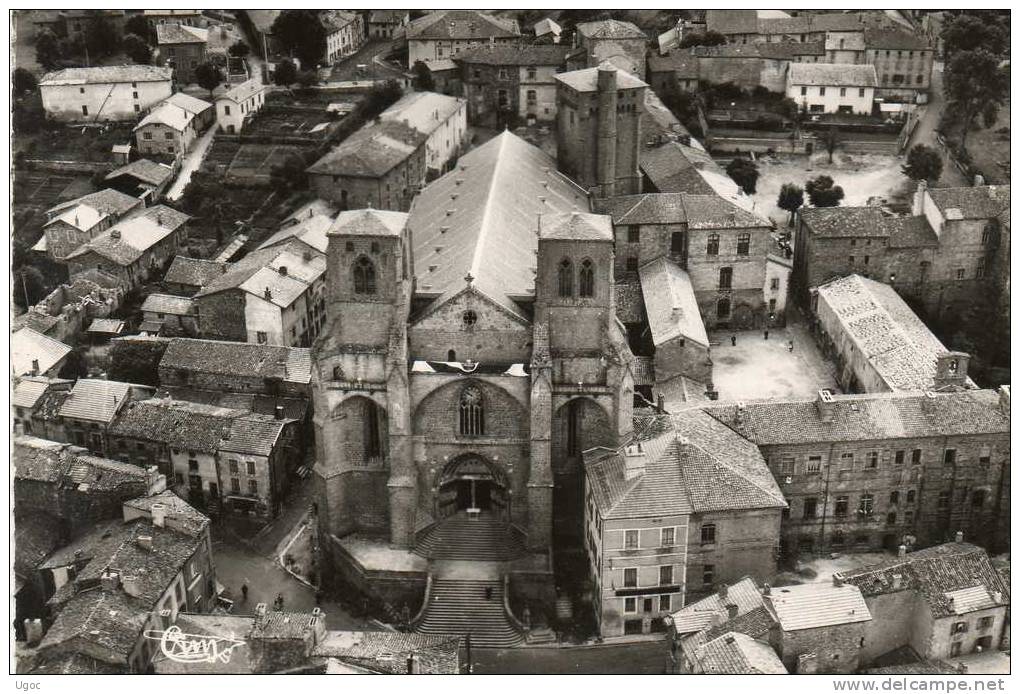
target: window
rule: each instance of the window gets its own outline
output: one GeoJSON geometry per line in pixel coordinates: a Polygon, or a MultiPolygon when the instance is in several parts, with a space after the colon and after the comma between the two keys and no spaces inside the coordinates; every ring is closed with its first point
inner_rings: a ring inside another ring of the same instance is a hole
{"type": "Polygon", "coordinates": [[[783,475],[792,475],[795,471],[795,456],[783,456],[780,460],[779,472],[783,475]]]}
{"type": "Polygon", "coordinates": [[[889,502],[892,506],[898,504],[899,500],[899,490],[895,490],[890,493],[889,502]]]}
{"type": "Polygon", "coordinates": [[[866,455],[866,469],[877,469],[879,460],[879,453],[876,451],[869,451],[866,455]]]}
{"type": "Polygon", "coordinates": [[[136,113],[140,113],[140,107],[138,104],[134,104],[133,108],[136,113]]]}
{"type": "Polygon", "coordinates": [[[572,264],[569,259],[564,258],[559,264],[558,271],[559,297],[573,297],[573,273],[572,264]]]}
{"type": "Polygon", "coordinates": [[[714,568],[715,568],[713,564],[704,564],[703,567],[703,574],[702,578],[703,586],[708,587],[712,586],[714,582],[714,568]]]}
{"type": "Polygon", "coordinates": [[[376,279],[374,265],[367,257],[361,256],[355,263],[353,270],[354,286],[354,292],[357,294],[376,294],[376,279]]]}
{"type": "Polygon", "coordinates": [[[738,235],[737,246],[737,255],[749,255],[750,238],[750,234],[746,233],[738,235]]]}
{"type": "Polygon", "coordinates": [[[628,257],[626,260],[626,272],[637,272],[639,268],[639,262],[637,257],[628,257]]]}
{"type": "Polygon", "coordinates": [[[589,259],[585,259],[581,265],[578,276],[578,295],[583,298],[594,296],[594,263],[589,259]]]}
{"type": "Polygon", "coordinates": [[[965,277],[965,269],[963,268],[958,268],[956,271],[956,279],[959,280],[963,280],[965,277]]]}
{"type": "Polygon", "coordinates": [[[624,603],[624,613],[636,613],[636,598],[625,598],[624,603]]]}
{"type": "Polygon", "coordinates": [[[660,546],[665,547],[673,546],[675,543],[675,528],[671,527],[667,528],[662,528],[660,536],[660,546]]]}
{"type": "Polygon", "coordinates": [[[991,628],[994,622],[994,616],[986,616],[979,618],[976,629],[983,631],[991,628]]]}
{"type": "Polygon", "coordinates": [[[952,623],[951,634],[955,634],[966,633],[968,630],[968,624],[964,621],[952,623]]]}
{"type": "Polygon", "coordinates": [[[671,565],[659,566],[659,585],[662,586],[671,585],[673,582],[673,566],[671,565]]]}
{"type": "Polygon", "coordinates": [[[916,497],[916,490],[910,489],[912,490],[908,490],[906,497],[906,504],[914,504],[916,497]]]}
{"type": "Polygon", "coordinates": [[[956,461],[956,449],[946,449],[944,452],[944,459],[943,461],[945,465],[954,465],[956,461]]]}
{"type": "Polygon", "coordinates": [[[858,96],[863,98],[865,95],[865,88],[859,88],[859,91],[858,96]]]}
{"type": "Polygon", "coordinates": [[[985,262],[984,258],[980,258],[977,263],[975,274],[975,278],[980,279],[984,277],[985,267],[985,262]]]}
{"type": "Polygon", "coordinates": [[[899,450],[895,452],[894,462],[896,466],[900,466],[904,464],[905,456],[905,451],[899,450]]]}
{"type": "Polygon", "coordinates": [[[804,499],[803,506],[803,519],[813,519],[817,517],[817,498],[810,497],[804,499]]]}
{"type": "Polygon", "coordinates": [[[229,472],[234,475],[238,474],[238,461],[233,459],[229,460],[229,472]]]}
{"type": "Polygon", "coordinates": [[[143,139],[149,141],[147,140],[152,140],[153,136],[151,132],[147,131],[143,133],[143,139]]]}
{"type": "Polygon", "coordinates": [[[865,493],[860,496],[858,511],[861,515],[870,516],[874,513],[874,499],[872,493],[865,493]]]}
{"type": "Polygon", "coordinates": [[[982,468],[987,468],[990,463],[990,447],[984,445],[980,452],[979,459],[979,463],[982,468]]]}
{"type": "Polygon", "coordinates": [[[937,505],[938,509],[948,509],[951,498],[951,491],[941,491],[938,496],[937,505]]]}
{"type": "Polygon", "coordinates": [[[84,116],[88,116],[88,107],[85,105],[81,105],[82,113],[84,116]]]}
{"type": "Polygon", "coordinates": [[[722,267],[719,272],[719,289],[730,289],[732,286],[732,268],[728,267],[722,267]]]}
{"type": "Polygon", "coordinates": [[[79,90],[80,94],[84,94],[85,93],[85,89],[84,87],[80,87],[79,90]]]}
{"type": "Polygon", "coordinates": [[[267,344],[267,332],[258,331],[256,334],[257,342],[259,344],[267,344]]]}
{"type": "Polygon", "coordinates": [[[706,523],[701,526],[701,544],[716,544],[716,525],[713,523],[706,523]]]}
{"type": "Polygon", "coordinates": [[[462,391],[459,405],[460,425],[459,429],[462,436],[477,436],[484,435],[484,406],[482,393],[477,386],[469,385],[462,391]]]}
{"type": "Polygon", "coordinates": [[[659,599],[659,612],[667,612],[671,611],[671,595],[662,595],[659,599]]]}
{"type": "Polygon", "coordinates": [[[471,310],[463,311],[462,318],[462,322],[465,328],[469,328],[473,327],[477,322],[477,315],[475,311],[471,310]]]}
{"type": "Polygon", "coordinates": [[[806,468],[807,473],[815,473],[820,472],[821,466],[821,456],[817,455],[812,455],[808,457],[806,468]]]}
{"type": "Polygon", "coordinates": [[[842,547],[845,543],[845,537],[843,531],[835,531],[831,537],[831,542],[832,546],[837,547],[842,547]]]}
{"type": "Polygon", "coordinates": [[[637,568],[624,568],[624,587],[637,587],[637,575],[638,571],[637,568]]]}
{"type": "Polygon", "coordinates": [[[254,476],[256,473],[256,467],[254,461],[246,461],[246,471],[249,476],[254,476]]]}
{"type": "Polygon", "coordinates": [[[770,278],[770,291],[778,291],[780,287],[780,278],[776,277],[770,278]]]}
{"type": "Polygon", "coordinates": [[[189,472],[197,472],[199,468],[198,460],[189,460],[188,462],[189,472]]]}
{"type": "Polygon", "coordinates": [[[708,236],[708,239],[706,253],[709,255],[718,255],[719,251],[719,235],[713,233],[708,236]]]}
{"type": "Polygon", "coordinates": [[[229,116],[231,113],[230,107],[229,105],[225,105],[224,108],[224,114],[229,116]]]}
{"type": "Polygon", "coordinates": [[[530,104],[536,103],[537,99],[537,94],[536,90],[527,90],[526,95],[527,102],[530,104]]]}
{"type": "Polygon", "coordinates": [[[635,530],[627,530],[625,533],[625,542],[624,549],[637,549],[639,546],[639,531],[635,530]]]}
{"type": "Polygon", "coordinates": [[[235,477],[236,478],[231,478],[231,486],[232,492],[236,493],[240,493],[240,483],[239,479],[235,477]]]}
{"type": "Polygon", "coordinates": [[[802,86],[800,92],[802,96],[806,96],[807,94],[807,87],[802,86]]]}
{"type": "Polygon", "coordinates": [[[921,449],[913,449],[911,454],[912,458],[911,459],[912,465],[919,465],[921,462],[922,453],[921,449]]]}
{"type": "Polygon", "coordinates": [[[825,96],[826,92],[826,88],[824,87],[819,87],[819,95],[821,96],[825,96]]]}
{"type": "Polygon", "coordinates": [[[527,70],[527,78],[532,80],[536,78],[537,71],[535,67],[528,67],[527,70]]]}
{"type": "Polygon", "coordinates": [[[854,454],[851,452],[845,452],[840,455],[840,470],[852,470],[854,466],[854,454]]]}
{"type": "Polygon", "coordinates": [[[256,495],[258,494],[258,482],[255,480],[248,480],[248,490],[249,494],[256,495]]]}
{"type": "Polygon", "coordinates": [[[372,242],[370,246],[371,253],[374,254],[378,254],[380,251],[380,246],[378,242],[372,242]]]}
{"type": "Polygon", "coordinates": [[[717,306],[717,319],[722,320],[728,319],[730,315],[730,300],[725,297],[718,299],[717,306]]]}
{"type": "Polygon", "coordinates": [[[508,71],[504,68],[500,68],[499,71],[498,76],[499,74],[499,79],[504,80],[508,79],[508,71]]]}
{"type": "Polygon", "coordinates": [[[841,97],[845,97],[846,95],[846,88],[840,88],[840,95],[841,97]]]}
{"type": "Polygon", "coordinates": [[[849,497],[845,495],[836,496],[834,511],[834,515],[837,517],[845,517],[848,513],[849,497]]]}
{"type": "Polygon", "coordinates": [[[683,232],[673,232],[671,236],[670,254],[676,256],[683,256],[684,254],[685,240],[683,232]]]}
{"type": "Polygon", "coordinates": [[[850,255],[848,259],[849,263],[849,265],[853,266],[855,263],[855,257],[854,255],[850,255]]]}

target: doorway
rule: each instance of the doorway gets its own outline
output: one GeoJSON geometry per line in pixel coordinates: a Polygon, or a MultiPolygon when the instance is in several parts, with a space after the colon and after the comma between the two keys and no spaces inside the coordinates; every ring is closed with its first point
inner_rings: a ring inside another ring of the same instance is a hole
{"type": "Polygon", "coordinates": [[[478,454],[467,454],[451,461],[443,470],[438,481],[437,517],[442,518],[469,511],[489,514],[501,519],[509,519],[509,482],[501,469],[478,454]]]}

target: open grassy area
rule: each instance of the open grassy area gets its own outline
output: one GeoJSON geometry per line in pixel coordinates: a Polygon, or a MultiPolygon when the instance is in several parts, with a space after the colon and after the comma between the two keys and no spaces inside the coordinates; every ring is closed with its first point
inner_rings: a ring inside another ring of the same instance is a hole
{"type": "Polygon", "coordinates": [[[973,160],[973,165],[982,173],[987,184],[1008,184],[1010,180],[1010,160],[1011,156],[1010,137],[1010,105],[1008,100],[1004,107],[1000,108],[996,122],[991,128],[976,130],[968,136],[967,149],[973,160]]]}

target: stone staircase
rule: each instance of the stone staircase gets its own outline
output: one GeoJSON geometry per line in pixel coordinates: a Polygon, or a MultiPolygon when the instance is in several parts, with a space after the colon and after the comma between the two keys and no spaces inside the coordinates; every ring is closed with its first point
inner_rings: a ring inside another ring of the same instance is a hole
{"type": "Polygon", "coordinates": [[[427,597],[428,602],[415,625],[415,632],[426,634],[471,636],[471,647],[494,648],[507,648],[521,645],[525,640],[521,629],[511,622],[504,609],[504,589],[502,580],[495,578],[489,580],[433,577],[427,597]]]}
{"type": "Polygon", "coordinates": [[[526,553],[525,539],[520,531],[503,521],[484,515],[471,520],[464,514],[456,514],[440,521],[427,530],[416,544],[414,552],[431,560],[489,561],[493,562],[510,561],[526,553]]]}

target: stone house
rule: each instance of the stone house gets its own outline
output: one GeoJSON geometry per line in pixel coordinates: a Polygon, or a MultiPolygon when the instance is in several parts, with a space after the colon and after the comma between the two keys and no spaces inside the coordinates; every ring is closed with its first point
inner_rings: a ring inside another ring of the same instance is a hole
{"type": "Polygon", "coordinates": [[[689,662],[691,667],[687,674],[718,675],[755,675],[788,674],[787,670],[772,647],[766,642],[751,637],[740,632],[727,632],[705,642],[690,654],[689,662]]]}
{"type": "Polygon", "coordinates": [[[213,122],[215,115],[213,105],[209,103],[183,93],[179,91],[159,104],[141,120],[134,130],[138,151],[143,154],[166,154],[176,158],[183,156],[190,148],[192,144],[213,122]]]}
{"type": "Polygon", "coordinates": [[[786,92],[788,67],[794,63],[814,63],[827,62],[823,42],[785,42],[777,43],[725,44],[718,46],[701,46],[674,50],[665,56],[648,56],[649,82],[654,88],[668,91],[695,91],[702,85],[731,83],[743,89],[750,90],[761,87],[777,93],[786,92]]]}
{"type": "Polygon", "coordinates": [[[810,113],[829,113],[871,115],[874,105],[877,80],[874,66],[868,65],[857,65],[814,63],[790,63],[787,72],[785,95],[810,113]]]}
{"type": "Polygon", "coordinates": [[[139,159],[115,169],[105,176],[105,181],[107,186],[112,189],[142,200],[145,206],[153,205],[161,200],[167,188],[171,185],[175,172],[174,167],[152,161],[148,159],[139,159]]]}
{"type": "Polygon", "coordinates": [[[123,292],[116,288],[106,288],[83,278],[77,278],[69,284],[62,284],[22,314],[13,318],[11,328],[16,331],[23,327],[29,327],[49,337],[69,345],[77,344],[93,320],[108,316],[120,306],[123,292]]]}
{"type": "Polygon", "coordinates": [[[567,46],[546,45],[534,46],[510,45],[497,45],[480,47],[463,51],[454,60],[459,66],[464,95],[468,103],[468,114],[472,122],[481,122],[491,118],[496,123],[510,123],[510,114],[524,121],[554,121],[556,116],[556,86],[555,75],[564,69],[567,46]]]}
{"type": "Polygon", "coordinates": [[[630,22],[608,19],[597,21],[580,23],[575,27],[572,50],[568,58],[568,69],[573,70],[596,67],[608,60],[619,69],[632,75],[641,80],[645,79],[648,38],[637,26],[630,22]]]}
{"type": "Polygon", "coordinates": [[[485,45],[515,44],[521,41],[521,33],[517,20],[500,18],[479,10],[438,10],[410,22],[404,30],[408,49],[408,69],[419,60],[427,64],[433,61],[452,58],[464,50],[485,45]]]}
{"type": "Polygon", "coordinates": [[[11,358],[12,370],[15,377],[28,375],[35,376],[57,376],[62,370],[72,350],[68,345],[45,335],[29,327],[22,327],[11,334],[11,358]]]}
{"type": "Polygon", "coordinates": [[[11,399],[11,415],[14,433],[56,440],[63,438],[57,431],[48,429],[42,417],[42,410],[48,406],[56,392],[66,395],[74,384],[73,380],[53,378],[42,376],[25,376],[18,379],[13,388],[11,399]]]}
{"type": "Polygon", "coordinates": [[[308,168],[309,186],[316,195],[339,205],[342,210],[366,207],[383,210],[408,211],[413,198],[426,182],[426,143],[429,136],[402,122],[376,119],[353,134],[308,168]]]}
{"type": "Polygon", "coordinates": [[[197,323],[194,313],[194,301],[190,298],[157,293],[147,296],[141,307],[143,324],[159,326],[159,332],[164,335],[180,335],[194,337],[197,333],[197,323]]]}
{"type": "Polygon", "coordinates": [[[155,26],[158,46],[155,58],[157,65],[171,67],[174,79],[178,84],[188,84],[194,81],[195,68],[207,61],[208,29],[181,23],[167,23],[159,22],[155,26]]]}
{"type": "Polygon", "coordinates": [[[231,87],[215,98],[216,121],[220,129],[228,134],[240,133],[245,125],[264,105],[266,89],[259,79],[252,78],[231,87]]]}
{"type": "Polygon", "coordinates": [[[225,273],[230,264],[209,260],[177,255],[173,260],[163,279],[169,291],[180,296],[192,296],[217,277],[225,273]]]}
{"type": "Polygon", "coordinates": [[[62,261],[73,252],[124,218],[139,211],[145,205],[138,198],[110,188],[70,200],[46,211],[47,220],[43,227],[43,238],[32,249],[43,252],[55,260],[62,261]]]}
{"type": "Polygon", "coordinates": [[[157,28],[161,25],[165,25],[170,24],[191,27],[204,27],[208,25],[209,21],[200,10],[176,9],[171,10],[144,10],[143,13],[149,23],[153,28],[157,28]]]}
{"type": "Polygon", "coordinates": [[[359,12],[351,12],[340,10],[324,10],[319,12],[319,20],[326,32],[326,52],[324,58],[324,65],[333,65],[358,51],[365,41],[366,37],[363,15],[359,12]]]}
{"type": "Polygon", "coordinates": [[[146,65],[119,65],[81,68],[67,68],[46,74],[39,82],[43,108],[48,118],[60,121],[80,122],[127,121],[137,119],[140,114],[171,95],[172,76],[170,69],[146,65]]]}
{"type": "Polygon", "coordinates": [[[396,34],[410,22],[409,13],[405,10],[372,10],[369,15],[368,22],[368,37],[375,39],[390,39],[395,38],[396,34]]]}
{"type": "Polygon", "coordinates": [[[876,564],[838,573],[837,578],[860,589],[874,618],[866,627],[861,659],[865,665],[893,650],[909,646],[924,660],[946,660],[977,652],[999,649],[1008,632],[1010,593],[1009,585],[992,565],[985,550],[964,542],[959,535],[957,541],[909,553],[902,548],[899,557],[876,564]]]}
{"type": "Polygon", "coordinates": [[[426,152],[425,165],[430,179],[445,173],[452,167],[467,144],[468,139],[467,120],[467,102],[463,99],[431,92],[413,92],[404,96],[379,116],[384,121],[400,122],[413,128],[427,137],[425,144],[426,152]]]}
{"type": "Polygon", "coordinates": [[[62,421],[65,441],[87,448],[96,455],[111,457],[108,432],[112,423],[124,406],[130,401],[151,396],[152,390],[147,387],[122,382],[93,379],[78,379],[68,396],[63,401],[59,410],[59,415],[62,421]]]}
{"type": "Polygon", "coordinates": [[[875,67],[877,78],[876,98],[886,102],[899,102],[909,104],[926,103],[931,85],[931,78],[934,61],[934,48],[922,35],[898,29],[867,28],[864,33],[864,62],[875,67]]]}

